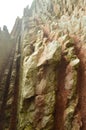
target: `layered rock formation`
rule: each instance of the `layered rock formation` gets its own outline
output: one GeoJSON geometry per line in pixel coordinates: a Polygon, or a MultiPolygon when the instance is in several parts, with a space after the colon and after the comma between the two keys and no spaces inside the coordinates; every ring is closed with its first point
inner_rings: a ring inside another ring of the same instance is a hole
{"type": "MultiPolygon", "coordinates": [[[[34,0],[30,9],[28,6],[24,9],[24,11],[22,19],[17,18],[10,36],[5,26],[3,30],[0,35],[5,34],[14,39],[14,42],[18,41],[21,45],[21,49],[16,52],[16,59],[20,58],[20,50],[21,52],[21,65],[20,74],[17,67],[18,78],[20,76],[20,83],[16,85],[12,84],[11,89],[15,88],[14,95],[12,95],[12,91],[9,90],[7,102],[9,106],[9,101],[14,97],[13,104],[12,108],[12,102],[8,110],[9,113],[12,110],[11,120],[6,118],[6,128],[12,130],[16,130],[16,123],[17,125],[17,130],[86,130],[86,85],[86,53],[86,1],[84,0],[34,0]],[[17,114],[18,120],[17,120],[15,112],[17,114]],[[8,127],[8,122],[11,124],[8,127]],[[19,90],[19,96],[17,95],[19,90]],[[17,103],[18,105],[18,111],[17,108],[17,103]]],[[[4,36],[4,40],[9,42],[8,38],[4,36]]],[[[15,65],[17,60],[14,60],[15,65]]],[[[2,39],[1,35],[0,39],[2,39]]]]}
{"type": "Polygon", "coordinates": [[[17,121],[17,117],[18,95],[18,88],[19,78],[20,54],[20,37],[19,39],[21,28],[20,29],[21,25],[20,19],[17,19],[14,27],[11,34],[10,35],[6,26],[3,27],[3,30],[0,30],[0,130],[12,130],[17,129],[16,127],[17,121]]]}
{"type": "Polygon", "coordinates": [[[86,80],[85,77],[85,58],[86,26],[86,7],[85,9],[86,4],[85,0],[77,0],[79,1],[71,0],[65,0],[61,1],[55,0],[49,1],[51,0],[34,0],[32,5],[29,10],[28,5],[24,10],[24,14],[22,20],[21,41],[22,49],[21,47],[22,54],[21,66],[20,89],[19,99],[18,122],[18,130],[78,130],[83,129],[81,130],[86,130],[86,123],[85,125],[86,117],[86,109],[85,100],[86,96],[85,91],[86,90],[85,85],[86,80]]]}

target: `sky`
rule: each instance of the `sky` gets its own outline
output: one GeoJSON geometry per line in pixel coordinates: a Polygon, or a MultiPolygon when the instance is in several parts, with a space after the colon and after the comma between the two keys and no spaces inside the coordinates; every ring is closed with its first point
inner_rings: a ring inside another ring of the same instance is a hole
{"type": "Polygon", "coordinates": [[[23,10],[28,4],[30,7],[33,0],[0,0],[0,27],[3,28],[3,25],[6,25],[10,33],[11,31],[13,26],[17,17],[17,16],[22,17],[23,13],[23,10]]]}

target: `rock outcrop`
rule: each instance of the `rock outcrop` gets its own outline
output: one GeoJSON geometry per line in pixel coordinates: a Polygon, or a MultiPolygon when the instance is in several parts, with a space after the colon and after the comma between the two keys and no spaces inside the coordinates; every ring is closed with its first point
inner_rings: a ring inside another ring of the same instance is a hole
{"type": "Polygon", "coordinates": [[[29,10],[28,5],[24,10],[24,14],[22,19],[21,40],[21,49],[22,55],[21,66],[20,89],[19,99],[18,120],[18,130],[78,130],[83,129],[81,130],[86,130],[86,123],[85,125],[86,117],[86,109],[85,100],[86,96],[85,91],[85,84],[86,80],[85,75],[85,58],[86,28],[86,4],[85,0],[77,0],[79,1],[73,0],[51,0],[53,1],[47,0],[34,0],[32,5],[29,10]]]}
{"type": "MultiPolygon", "coordinates": [[[[0,128],[3,128],[6,130],[67,130],[86,130],[86,43],[86,0],[34,0],[30,9],[28,5],[24,10],[22,19],[17,18],[14,26],[12,31],[10,35],[9,34],[6,26],[5,25],[2,32],[0,29],[0,53],[2,56],[0,59],[6,60],[6,57],[8,57],[13,46],[13,44],[11,44],[9,49],[8,43],[19,43],[15,52],[15,55],[13,63],[14,68],[12,78],[12,82],[10,79],[9,85],[9,89],[7,95],[7,99],[5,100],[5,104],[4,109],[7,105],[6,110],[1,109],[6,117],[2,122],[0,128]],[[4,56],[3,49],[3,48],[7,48],[4,56]],[[3,121],[4,123],[4,128],[3,125],[3,121]],[[3,43],[7,43],[6,45],[3,43]]],[[[4,63],[0,63],[3,66],[4,63]]]]}

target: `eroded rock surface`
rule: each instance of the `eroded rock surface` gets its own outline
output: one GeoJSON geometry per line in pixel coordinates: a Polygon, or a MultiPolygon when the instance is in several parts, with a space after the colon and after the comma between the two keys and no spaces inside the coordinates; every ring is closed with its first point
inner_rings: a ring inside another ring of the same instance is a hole
{"type": "Polygon", "coordinates": [[[86,38],[86,4],[85,0],[63,0],[59,1],[55,0],[49,1],[51,0],[34,0],[32,5],[29,10],[28,5],[24,10],[24,14],[22,19],[21,40],[21,53],[22,51],[21,58],[21,70],[19,99],[18,120],[18,130],[86,130],[86,109],[85,100],[86,96],[85,91],[86,90],[85,85],[86,80],[85,75],[85,67],[86,65],[85,60],[86,46],[85,48],[86,38]]]}

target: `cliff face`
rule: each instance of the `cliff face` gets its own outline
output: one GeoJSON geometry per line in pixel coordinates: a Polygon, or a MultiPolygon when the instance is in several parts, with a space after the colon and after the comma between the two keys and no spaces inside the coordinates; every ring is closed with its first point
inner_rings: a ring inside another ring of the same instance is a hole
{"type": "Polygon", "coordinates": [[[21,58],[21,72],[19,94],[19,98],[18,121],[18,130],[86,130],[86,104],[85,106],[86,92],[85,94],[86,88],[85,86],[86,82],[86,71],[85,73],[86,63],[85,61],[86,57],[86,7],[86,0],[51,0],[34,0],[30,10],[27,6],[24,10],[24,14],[22,19],[21,42],[21,53],[22,51],[21,58]]]}
{"type": "Polygon", "coordinates": [[[24,9],[24,13],[22,19],[17,18],[11,34],[9,34],[6,26],[5,25],[2,32],[0,29],[0,92],[0,129],[3,130],[37,130],[86,130],[86,43],[86,1],[84,0],[34,0],[32,5],[29,10],[28,6],[24,9]],[[21,59],[21,68],[19,72],[20,64],[20,57],[21,59]],[[18,82],[20,77],[20,83],[18,82]],[[21,44],[21,49],[19,48],[21,44]]]}

